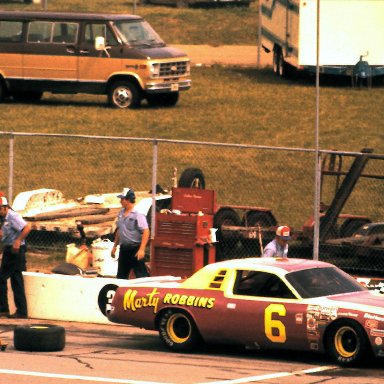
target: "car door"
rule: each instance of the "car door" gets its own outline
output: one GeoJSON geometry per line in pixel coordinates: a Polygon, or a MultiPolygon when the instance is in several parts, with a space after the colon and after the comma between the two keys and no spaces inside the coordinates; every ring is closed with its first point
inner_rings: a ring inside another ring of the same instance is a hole
{"type": "Polygon", "coordinates": [[[0,70],[3,75],[8,81],[12,82],[20,80],[22,77],[22,59],[23,47],[22,40],[23,22],[14,20],[11,21],[7,20],[0,20],[0,70]]]}
{"type": "Polygon", "coordinates": [[[55,21],[30,21],[28,27],[23,59],[24,77],[26,81],[42,87],[46,90],[58,91],[58,88],[75,86],[78,78],[77,69],[77,59],[76,45],[78,37],[79,24],[75,22],[55,21]]]}
{"type": "Polygon", "coordinates": [[[105,84],[108,79],[113,73],[121,71],[122,46],[118,41],[108,23],[102,22],[88,22],[84,24],[80,43],[79,58],[79,81],[83,83],[86,86],[94,87],[97,84],[105,84]],[[105,39],[106,51],[100,51],[95,49],[95,41],[96,37],[102,37],[105,39]]]}
{"type": "Polygon", "coordinates": [[[278,276],[265,272],[253,272],[253,276],[249,271],[237,271],[237,276],[233,288],[225,294],[224,304],[215,306],[223,312],[217,315],[220,319],[220,326],[222,330],[221,341],[252,346],[256,348],[289,349],[296,349],[303,350],[308,349],[307,320],[306,318],[307,304],[296,298],[284,281],[278,276]]]}

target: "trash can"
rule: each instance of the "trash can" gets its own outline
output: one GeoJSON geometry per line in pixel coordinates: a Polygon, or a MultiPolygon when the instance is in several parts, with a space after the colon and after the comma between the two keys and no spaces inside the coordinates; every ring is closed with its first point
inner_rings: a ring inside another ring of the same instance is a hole
{"type": "Polygon", "coordinates": [[[100,276],[116,277],[118,264],[119,245],[116,250],[115,257],[111,257],[111,251],[113,247],[114,243],[107,239],[97,239],[92,242],[91,249],[93,257],[93,267],[97,269],[100,276]]]}

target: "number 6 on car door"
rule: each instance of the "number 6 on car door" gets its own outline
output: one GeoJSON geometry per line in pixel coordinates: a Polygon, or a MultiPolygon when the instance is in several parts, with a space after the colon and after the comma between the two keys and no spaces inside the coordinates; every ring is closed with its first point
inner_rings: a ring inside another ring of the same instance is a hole
{"type": "Polygon", "coordinates": [[[273,315],[277,315],[282,317],[286,317],[286,309],[284,305],[280,304],[270,304],[265,310],[264,316],[265,326],[265,333],[268,339],[273,342],[278,343],[286,343],[286,330],[284,324],[279,320],[273,319],[273,315]]]}

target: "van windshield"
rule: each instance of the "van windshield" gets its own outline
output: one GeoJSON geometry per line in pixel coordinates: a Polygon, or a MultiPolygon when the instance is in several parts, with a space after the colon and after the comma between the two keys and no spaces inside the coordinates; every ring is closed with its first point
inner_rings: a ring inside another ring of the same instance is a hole
{"type": "Polygon", "coordinates": [[[165,46],[164,41],[160,37],[153,29],[150,24],[143,20],[138,20],[134,21],[119,21],[114,24],[118,31],[120,36],[124,43],[128,44],[132,46],[145,46],[152,47],[165,46]]]}

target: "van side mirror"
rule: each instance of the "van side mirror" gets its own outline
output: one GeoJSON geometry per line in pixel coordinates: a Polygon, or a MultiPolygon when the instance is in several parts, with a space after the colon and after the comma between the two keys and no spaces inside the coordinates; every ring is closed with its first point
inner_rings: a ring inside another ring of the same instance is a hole
{"type": "Polygon", "coordinates": [[[97,36],[95,39],[95,49],[99,51],[104,51],[106,47],[105,46],[105,38],[101,36],[97,36]]]}
{"type": "Polygon", "coordinates": [[[107,49],[110,49],[110,47],[106,47],[105,42],[105,38],[102,36],[97,36],[95,39],[95,49],[98,51],[104,51],[109,58],[110,56],[108,52],[107,49]]]}

